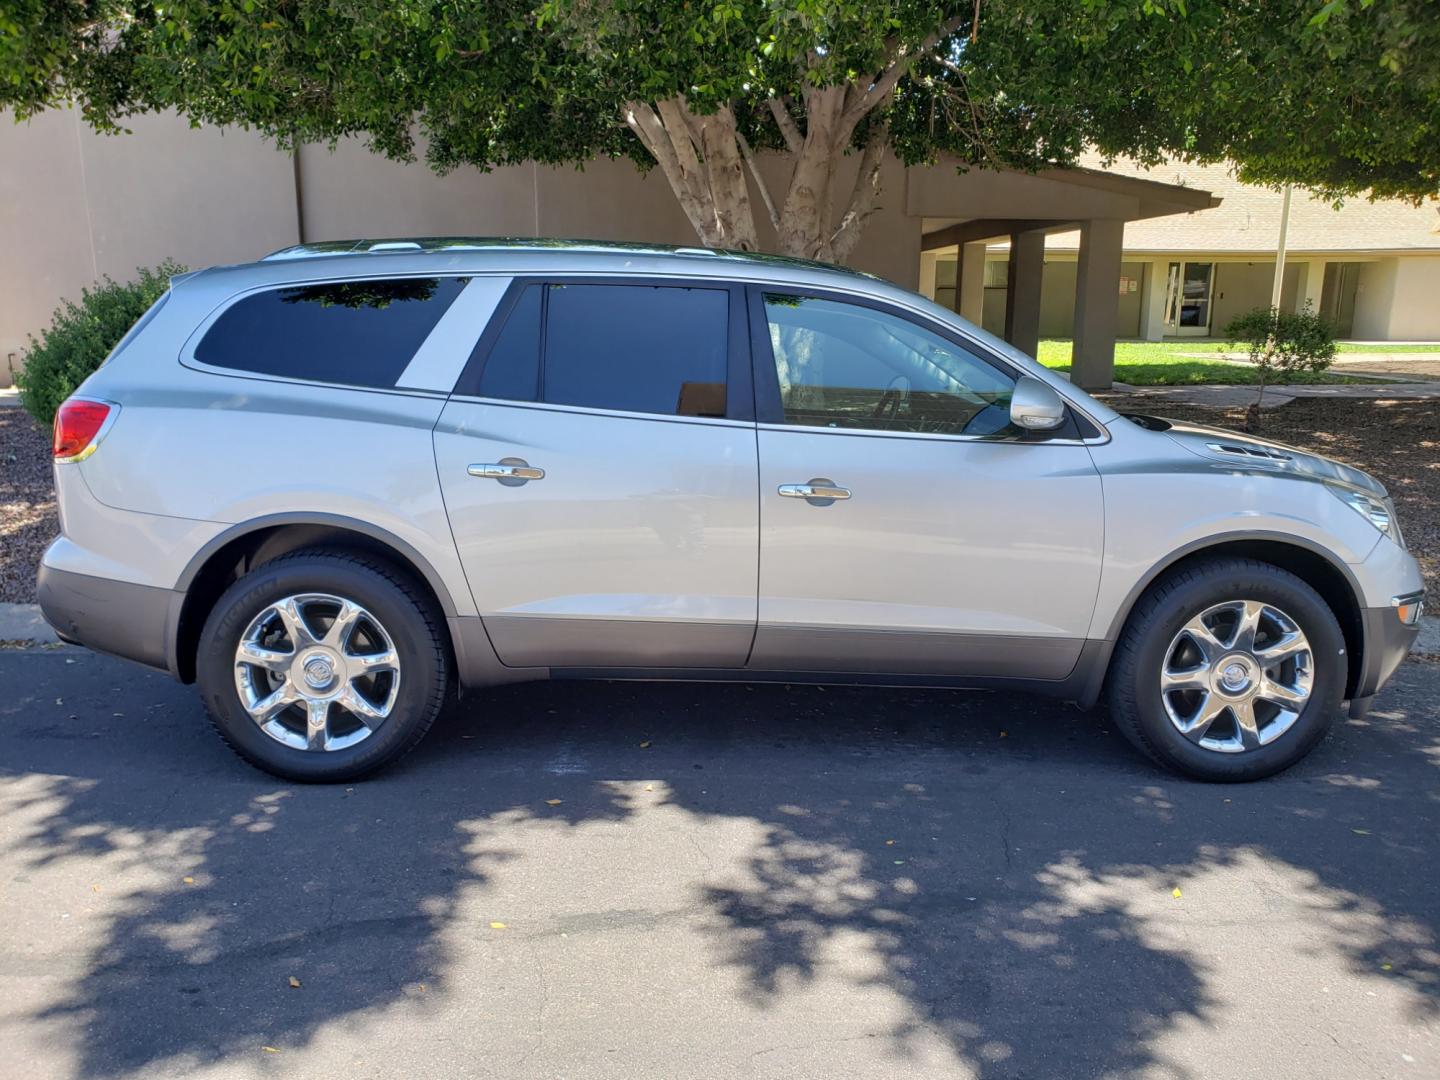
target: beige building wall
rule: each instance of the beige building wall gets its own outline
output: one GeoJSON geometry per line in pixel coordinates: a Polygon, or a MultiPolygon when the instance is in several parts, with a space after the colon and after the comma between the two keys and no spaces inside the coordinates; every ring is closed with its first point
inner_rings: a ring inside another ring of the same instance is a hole
{"type": "MultiPolygon", "coordinates": [[[[1394,313],[1398,259],[1384,258],[1361,265],[1356,289],[1352,337],[1362,340],[1377,340],[1387,338],[1394,313]]],[[[1429,319],[1435,320],[1432,312],[1429,319]]],[[[1431,336],[1436,336],[1432,329],[1431,336]]]]}
{"type": "Polygon", "coordinates": [[[44,328],[62,298],[78,298],[81,290],[106,274],[123,281],[139,266],[152,265],[169,256],[193,267],[253,258],[297,240],[294,189],[290,158],[265,145],[259,137],[239,130],[193,129],[173,115],[138,116],[129,121],[134,135],[100,136],[70,111],[51,111],[20,125],[0,116],[0,251],[5,255],[0,283],[0,386],[9,385],[11,368],[19,366],[27,336],[44,328]]]}
{"type": "MultiPolygon", "coordinates": [[[[131,135],[99,136],[73,112],[56,110],[17,126],[0,116],[0,248],[6,259],[0,282],[0,387],[21,362],[27,335],[42,330],[62,298],[78,298],[80,291],[106,273],[125,281],[138,268],[171,257],[191,267],[247,261],[289,245],[305,240],[418,235],[543,236],[693,245],[697,239],[659,170],[643,174],[629,161],[593,160],[582,169],[523,165],[485,173],[467,167],[439,177],[424,165],[392,162],[369,152],[359,139],[343,140],[334,151],[322,145],[303,146],[296,160],[256,135],[236,129],[194,128],[173,113],[136,117],[131,135]]],[[[907,171],[893,158],[885,166],[883,195],[851,260],[853,265],[913,289],[918,284],[922,220],[906,213],[907,171]]],[[[838,180],[836,191],[848,195],[859,155],[851,156],[838,180]]],[[[784,165],[773,157],[761,165],[778,193],[784,165]]],[[[762,245],[774,243],[768,220],[761,221],[762,245]]],[[[762,219],[763,203],[751,192],[762,219]]]]}
{"type": "Polygon", "coordinates": [[[1440,257],[1402,257],[1395,260],[1395,275],[1390,312],[1385,338],[1398,341],[1434,339],[1440,336],[1440,257]]]}

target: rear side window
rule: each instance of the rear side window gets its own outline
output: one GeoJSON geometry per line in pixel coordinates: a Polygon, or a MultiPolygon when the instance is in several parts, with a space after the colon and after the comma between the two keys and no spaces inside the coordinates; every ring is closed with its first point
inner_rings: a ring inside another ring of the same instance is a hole
{"type": "Polygon", "coordinates": [[[729,293],[723,289],[617,284],[550,284],[525,287],[487,357],[478,387],[481,396],[610,410],[670,415],[723,417],[726,413],[729,293]]]}
{"type": "Polygon", "coordinates": [[[221,314],[195,349],[195,359],[208,365],[259,374],[366,387],[391,388],[450,304],[468,282],[468,278],[434,278],[371,279],[280,288],[246,296],[221,314]]]}

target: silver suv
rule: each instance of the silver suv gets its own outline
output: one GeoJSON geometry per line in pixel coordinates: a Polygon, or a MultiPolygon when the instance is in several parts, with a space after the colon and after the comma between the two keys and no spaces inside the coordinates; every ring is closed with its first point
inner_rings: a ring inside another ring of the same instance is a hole
{"type": "Polygon", "coordinates": [[[451,692],[543,678],[691,679],[1021,688],[1093,706],[1104,693],[1123,732],[1156,762],[1198,778],[1245,781],[1287,768],[1319,743],[1343,699],[1358,716],[1417,635],[1423,584],[1382,485],[1366,474],[1320,457],[1233,434],[1118,413],[947,310],[877,279],[811,263],[698,250],[456,239],[313,245],[180,277],[56,418],[55,467],[63,533],[46,552],[38,584],[44,615],[64,638],[196,681],[220,734],[246,760],[287,779],[355,779],[415,746],[451,692]]]}

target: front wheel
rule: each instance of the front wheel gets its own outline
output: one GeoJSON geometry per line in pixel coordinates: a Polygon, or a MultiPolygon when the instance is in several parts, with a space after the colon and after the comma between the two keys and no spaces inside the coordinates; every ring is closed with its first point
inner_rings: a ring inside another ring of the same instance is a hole
{"type": "Polygon", "coordinates": [[[433,605],[409,579],[388,565],[359,554],[318,550],[297,552],[263,564],[233,584],[217,602],[201,632],[196,679],[215,726],[227,743],[250,763],[277,776],[297,781],[334,782],[355,779],[394,761],[416,745],[430,727],[442,706],[448,678],[448,658],[433,605]]]}
{"type": "Polygon", "coordinates": [[[1348,665],[1343,634],[1332,610],[1305,581],[1273,565],[1240,558],[1200,562],[1163,578],[1140,600],[1118,643],[1109,681],[1109,704],[1121,731],[1142,751],[1165,767],[1207,781],[1246,781],[1277,774],[1307,755],[1324,737],[1343,697],[1348,665]]]}

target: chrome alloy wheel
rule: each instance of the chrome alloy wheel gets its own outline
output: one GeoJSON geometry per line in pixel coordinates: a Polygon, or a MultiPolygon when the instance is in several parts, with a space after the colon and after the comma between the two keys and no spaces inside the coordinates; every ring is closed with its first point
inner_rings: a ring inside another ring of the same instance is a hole
{"type": "Polygon", "coordinates": [[[1250,599],[1212,605],[1184,625],[1167,648],[1160,678],[1161,697],[1170,720],[1181,734],[1203,748],[1224,753],[1241,753],[1267,745],[1285,733],[1297,720],[1310,698],[1314,679],[1314,657],[1307,638],[1292,618],[1275,606],[1250,599]]]}
{"type": "Polygon", "coordinates": [[[321,593],[291,595],[264,608],[242,634],[235,653],[235,683],[242,705],[262,731],[280,743],[300,750],[337,751],[356,745],[374,733],[391,714],[397,698],[401,675],[399,657],[388,634],[375,615],[345,598],[321,593]]]}

